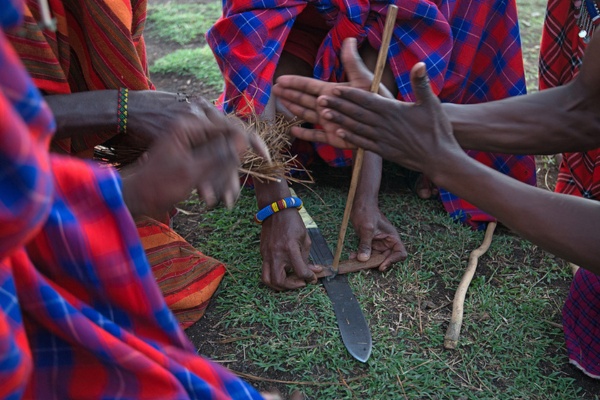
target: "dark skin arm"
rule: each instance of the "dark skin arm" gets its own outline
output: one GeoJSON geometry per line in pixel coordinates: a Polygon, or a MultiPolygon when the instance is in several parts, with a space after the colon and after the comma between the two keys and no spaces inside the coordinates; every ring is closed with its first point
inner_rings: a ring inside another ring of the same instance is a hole
{"type": "MultiPolygon", "coordinates": [[[[600,63],[600,37],[595,37],[588,46],[584,63],[577,78],[567,85],[534,93],[481,104],[463,105],[443,103],[442,107],[451,121],[455,136],[463,148],[486,151],[516,154],[552,154],[571,151],[582,151],[599,147],[600,115],[600,74],[598,70],[600,63]]],[[[283,104],[292,111],[303,118],[318,121],[330,135],[326,139],[325,132],[312,131],[295,128],[293,132],[306,140],[333,142],[337,147],[353,148],[353,144],[344,141],[333,133],[340,127],[331,121],[319,119],[318,112],[321,108],[316,102],[320,95],[331,94],[334,87],[339,85],[294,77],[281,77],[274,90],[283,104]]],[[[341,56],[346,63],[354,63],[352,52],[346,49],[341,56]]],[[[358,62],[357,68],[370,79],[371,74],[358,62]]],[[[403,118],[410,120],[414,118],[409,111],[403,114],[403,118]]],[[[378,122],[382,125],[393,123],[380,118],[378,122]]],[[[390,94],[382,91],[380,94],[391,98],[390,94]]],[[[360,116],[364,110],[356,109],[360,116]]]]}
{"type": "MultiPolygon", "coordinates": [[[[524,184],[480,164],[466,155],[453,135],[452,123],[439,101],[432,93],[426,75],[424,65],[420,63],[413,69],[411,77],[417,101],[413,104],[399,102],[347,87],[334,88],[331,95],[325,95],[317,99],[320,117],[339,127],[332,133],[321,137],[333,142],[359,146],[381,154],[385,158],[413,169],[423,171],[437,184],[468,200],[529,240],[547,250],[595,273],[600,273],[600,250],[596,244],[600,231],[600,203],[579,198],[550,192],[524,184]]],[[[555,98],[556,103],[549,101],[545,113],[569,114],[571,108],[562,106],[572,99],[578,99],[572,104],[585,105],[598,95],[598,80],[588,75],[592,69],[585,64],[579,79],[587,83],[584,91],[570,89],[564,98],[555,98]]],[[[569,125],[550,126],[558,122],[554,118],[538,119],[538,123],[544,123],[553,137],[570,134],[569,125]]],[[[577,148],[583,150],[600,146],[600,139],[589,141],[591,133],[583,135],[583,143],[578,143],[577,148]]],[[[585,112],[588,118],[596,119],[598,114],[585,112]]],[[[597,63],[592,65],[597,76],[600,68],[597,63]]],[[[352,62],[360,62],[357,56],[345,60],[352,62]]],[[[600,47],[587,48],[596,54],[600,47]]],[[[593,126],[593,122],[587,121],[584,126],[593,126]]],[[[563,141],[577,140],[578,136],[563,141]]],[[[552,148],[549,152],[560,150],[552,148]]],[[[547,149],[546,144],[539,145],[547,149]]]]}
{"type": "MultiPolygon", "coordinates": [[[[194,120],[199,124],[204,123],[204,110],[209,103],[201,97],[190,97],[187,101],[185,96],[159,91],[145,90],[137,91],[129,90],[127,133],[119,138],[121,145],[143,150],[148,149],[155,140],[167,133],[165,128],[171,124],[173,119],[184,118],[194,120]]],[[[99,90],[65,95],[49,95],[44,97],[51,108],[57,123],[56,139],[67,138],[75,135],[107,133],[107,139],[116,133],[117,117],[117,90],[99,90]]]]}
{"type": "MultiPolygon", "coordinates": [[[[263,257],[262,279],[265,284],[277,290],[293,289],[305,286],[306,282],[313,282],[317,279],[313,273],[319,269],[307,263],[310,243],[306,230],[296,210],[291,209],[277,213],[269,218],[263,223],[261,233],[261,253],[263,257]],[[294,275],[286,274],[293,271],[294,275]]],[[[381,176],[381,157],[373,153],[366,152],[361,177],[359,181],[354,205],[351,215],[351,221],[360,239],[358,253],[350,255],[362,261],[368,260],[373,250],[385,253],[387,257],[378,268],[383,271],[395,262],[405,259],[407,254],[396,230],[378,208],[378,195],[381,176]]],[[[256,182],[257,201],[259,209],[290,194],[284,178],[281,183],[271,182],[256,182]]],[[[308,76],[312,74],[312,68],[296,57],[284,52],[278,64],[275,77],[286,74],[291,74],[308,76]]],[[[287,114],[287,110],[277,106],[278,99],[273,95],[261,117],[266,119],[273,118],[276,111],[287,114]]],[[[377,53],[370,47],[362,52],[366,62],[374,69],[377,53]]],[[[383,80],[384,84],[395,86],[392,73],[388,70],[383,80]]],[[[368,87],[371,81],[357,79],[354,83],[368,87]]]]}
{"type": "Polygon", "coordinates": [[[530,94],[493,102],[474,105],[458,105],[444,104],[443,108],[449,116],[457,139],[463,148],[519,154],[553,154],[561,152],[585,151],[600,146],[600,64],[600,36],[596,35],[588,45],[582,67],[578,76],[567,85],[530,94]]]}

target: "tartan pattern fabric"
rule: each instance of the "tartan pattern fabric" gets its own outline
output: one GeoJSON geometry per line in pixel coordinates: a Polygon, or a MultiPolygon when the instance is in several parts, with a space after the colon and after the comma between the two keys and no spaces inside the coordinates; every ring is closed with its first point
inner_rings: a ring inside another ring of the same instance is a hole
{"type": "MultiPolygon", "coordinates": [[[[580,29],[577,25],[575,14],[576,10],[572,2],[563,0],[549,0],[542,38],[539,69],[540,69],[540,89],[552,88],[569,82],[575,77],[579,70],[585,49],[585,44],[578,35],[580,29]]],[[[596,149],[583,153],[564,153],[560,167],[555,192],[569,194],[596,200],[600,200],[600,150],[596,149]]]]}
{"type": "MultiPolygon", "coordinates": [[[[199,357],[167,307],[153,277],[136,233],[136,228],[122,200],[119,179],[112,169],[96,167],[79,160],[48,155],[48,140],[54,126],[49,110],[28,77],[4,34],[0,31],[0,143],[0,383],[0,398],[114,398],[199,398],[204,399],[261,398],[251,387],[221,367],[199,357]]],[[[20,12],[7,0],[0,0],[1,22],[15,21],[4,16],[20,12]]]]}
{"type": "Polygon", "coordinates": [[[570,362],[579,368],[587,375],[600,380],[600,277],[580,267],[572,282],[568,297],[562,310],[563,328],[566,340],[566,345],[570,362]]]}
{"type": "MultiPolygon", "coordinates": [[[[464,103],[478,103],[523,94],[526,90],[515,1],[500,0],[467,2],[446,0],[432,2],[425,0],[395,0],[379,1],[355,0],[351,2],[338,0],[288,1],[275,7],[271,3],[254,0],[225,0],[223,8],[223,15],[207,33],[207,41],[213,51],[225,78],[224,111],[242,114],[252,111],[261,114],[269,98],[275,69],[286,40],[299,14],[310,4],[321,14],[330,29],[318,51],[313,72],[315,78],[330,81],[339,81],[344,78],[339,56],[343,39],[347,37],[357,37],[359,46],[367,43],[375,49],[379,49],[388,4],[395,4],[400,8],[388,53],[388,63],[395,77],[401,100],[414,101],[409,78],[410,69],[418,61],[425,61],[434,92],[445,102],[464,103]]],[[[533,156],[510,156],[470,152],[471,156],[492,167],[500,166],[500,171],[529,184],[535,185],[535,164],[533,156]]],[[[490,221],[495,219],[442,189],[442,200],[449,213],[463,222],[482,227],[477,221],[490,221]]],[[[350,153],[316,144],[316,151],[329,165],[344,166],[351,163],[350,153]]]]}
{"type": "MultiPolygon", "coordinates": [[[[62,94],[109,89],[117,90],[117,106],[115,110],[115,128],[98,134],[81,134],[53,142],[53,151],[89,158],[93,155],[93,147],[106,141],[116,135],[127,134],[128,106],[129,90],[155,89],[148,78],[145,47],[142,35],[146,13],[147,0],[120,0],[116,1],[96,0],[48,0],[52,13],[57,21],[57,32],[43,32],[38,25],[40,14],[37,0],[26,0],[23,26],[10,30],[8,37],[20,56],[38,88],[48,94],[62,94]]],[[[180,257],[180,253],[188,251],[199,259],[208,259],[203,254],[194,249],[181,238],[156,249],[151,243],[160,235],[147,227],[139,231],[153,270],[162,271],[167,264],[182,274],[169,277],[171,290],[165,294],[168,304],[178,308],[175,312],[185,329],[204,314],[208,300],[197,294],[190,294],[195,289],[200,290],[200,282],[189,280],[186,272],[199,266],[195,258],[180,257]],[[184,302],[180,297],[189,292],[187,308],[182,308],[184,302]],[[168,254],[172,256],[171,261],[163,258],[168,254]],[[174,283],[181,278],[180,286],[174,283]],[[190,287],[183,287],[184,283],[189,283],[190,287]],[[175,294],[173,286],[179,286],[175,294]]],[[[208,274],[201,280],[202,286],[216,291],[223,274],[208,274]]],[[[215,269],[219,263],[214,259],[215,269]]]]}
{"type": "MultiPolygon", "coordinates": [[[[563,327],[568,355],[571,362],[589,376],[600,379],[600,277],[580,267],[574,278],[568,297],[563,308],[563,327]]],[[[568,83],[577,75],[582,62],[585,45],[578,35],[579,31],[576,21],[576,10],[571,0],[549,0],[542,37],[540,53],[540,90],[558,86],[568,83]]],[[[555,192],[572,195],[600,201],[600,150],[593,150],[583,153],[564,153],[560,167],[555,192]]]]}

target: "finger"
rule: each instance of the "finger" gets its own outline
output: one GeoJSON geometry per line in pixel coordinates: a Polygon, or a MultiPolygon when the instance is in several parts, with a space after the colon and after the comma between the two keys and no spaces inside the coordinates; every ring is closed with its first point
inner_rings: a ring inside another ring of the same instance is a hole
{"type": "Polygon", "coordinates": [[[294,88],[284,87],[278,84],[273,87],[273,93],[276,97],[277,101],[284,101],[288,103],[292,103],[310,109],[314,109],[316,104],[316,99],[321,92],[312,93],[308,93],[304,91],[294,88]]]}
{"type": "Polygon", "coordinates": [[[387,256],[381,264],[378,269],[382,272],[386,270],[392,265],[397,262],[405,260],[407,256],[407,252],[402,242],[397,241],[394,245],[394,247],[390,250],[382,252],[387,255],[387,256]]]}
{"type": "Polygon", "coordinates": [[[290,131],[292,135],[300,139],[312,142],[318,142],[327,143],[333,146],[340,148],[347,148],[349,149],[356,148],[356,146],[349,142],[345,141],[341,139],[334,133],[328,133],[322,130],[310,129],[302,127],[292,127],[291,131],[290,131]]]}
{"type": "Polygon", "coordinates": [[[295,275],[300,279],[306,282],[315,283],[317,278],[315,274],[307,265],[306,260],[302,257],[301,252],[299,248],[290,249],[290,262],[294,270],[295,275]]]}
{"type": "Polygon", "coordinates": [[[353,87],[361,88],[365,90],[369,89],[373,80],[373,75],[363,62],[358,52],[357,45],[357,40],[354,38],[348,38],[343,41],[341,56],[342,63],[348,79],[353,87]]]}
{"type": "MultiPolygon", "coordinates": [[[[379,124],[381,119],[380,113],[381,105],[371,106],[372,102],[377,100],[377,96],[368,92],[357,89],[351,91],[359,97],[356,99],[346,99],[346,90],[334,90],[334,95],[328,95],[320,96],[317,101],[319,107],[318,110],[323,118],[323,109],[331,109],[336,111],[345,117],[345,128],[354,129],[353,124],[360,124],[371,129],[379,124]]],[[[337,121],[325,118],[325,120],[335,122],[337,121]]],[[[353,97],[352,93],[349,97],[353,97]]]]}
{"type": "Polygon", "coordinates": [[[301,104],[281,98],[280,101],[288,110],[302,120],[310,123],[315,124],[319,122],[319,115],[316,109],[316,99],[315,97],[314,107],[307,107],[301,104]]]}
{"type": "Polygon", "coordinates": [[[276,112],[284,116],[285,121],[294,121],[296,120],[296,116],[291,112],[282,104],[280,99],[277,97],[275,97],[276,108],[276,112]]]}
{"type": "Polygon", "coordinates": [[[308,268],[314,273],[316,274],[323,271],[324,267],[322,265],[312,264],[307,264],[308,268]]]}
{"type": "Polygon", "coordinates": [[[271,271],[271,286],[277,290],[291,290],[298,289],[302,287],[307,286],[305,280],[300,278],[296,275],[287,275],[284,267],[279,268],[275,268],[275,270],[271,271]]]}
{"type": "MultiPolygon", "coordinates": [[[[270,155],[268,147],[264,141],[259,137],[257,133],[253,132],[248,132],[248,137],[250,146],[253,151],[257,154],[261,156],[270,163],[272,159],[270,155]]],[[[242,152],[237,154],[243,154],[242,152]]]]}
{"type": "Polygon", "coordinates": [[[437,97],[433,93],[430,84],[429,78],[426,71],[426,67],[423,62],[419,62],[413,66],[410,73],[411,85],[415,94],[416,104],[429,104],[429,102],[437,100],[437,97]]]}
{"type": "Polygon", "coordinates": [[[239,175],[237,169],[230,174],[229,184],[227,186],[223,195],[223,199],[226,207],[231,210],[236,202],[240,192],[240,182],[239,175]]]}
{"type": "Polygon", "coordinates": [[[372,245],[374,233],[374,229],[371,227],[366,227],[360,230],[360,240],[358,249],[357,260],[364,262],[369,260],[371,255],[372,249],[372,245]]]}
{"type": "Polygon", "coordinates": [[[340,140],[347,145],[348,148],[354,148],[358,147],[374,151],[377,151],[378,145],[369,138],[373,134],[367,133],[371,128],[353,119],[334,110],[326,108],[323,108],[320,112],[323,118],[341,126],[342,128],[337,129],[334,134],[337,139],[331,138],[326,140],[329,144],[330,140],[333,143],[340,140]]]}
{"type": "MultiPolygon", "coordinates": [[[[320,94],[323,88],[327,86],[327,82],[326,82],[311,78],[294,75],[283,75],[277,78],[276,83],[273,90],[280,91],[291,89],[294,91],[312,95],[316,97],[320,94]],[[274,88],[278,87],[278,89],[274,88]]],[[[277,97],[287,97],[280,95],[284,92],[276,92],[277,97]]]]}

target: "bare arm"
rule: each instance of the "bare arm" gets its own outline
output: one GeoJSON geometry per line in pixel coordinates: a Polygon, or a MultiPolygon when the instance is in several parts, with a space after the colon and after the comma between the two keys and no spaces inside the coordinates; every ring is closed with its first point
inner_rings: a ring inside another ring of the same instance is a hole
{"type": "Polygon", "coordinates": [[[335,135],[345,141],[381,154],[385,158],[426,174],[438,185],[449,190],[499,219],[503,223],[534,243],[549,251],[596,273],[600,272],[600,247],[596,245],[600,232],[600,203],[588,200],[554,193],[526,185],[482,165],[466,155],[452,134],[452,124],[429,87],[423,63],[413,68],[411,78],[417,101],[413,104],[403,103],[347,87],[336,88],[332,94],[320,97],[318,102],[323,108],[321,116],[344,128],[336,130],[335,135]]]}
{"type": "Polygon", "coordinates": [[[117,90],[103,90],[60,95],[49,95],[44,97],[50,107],[57,123],[57,127],[54,139],[61,139],[81,135],[104,133],[117,133],[117,90]]]}
{"type": "Polygon", "coordinates": [[[501,222],[525,238],[548,251],[598,274],[600,270],[600,247],[597,242],[600,237],[600,203],[572,196],[559,194],[530,186],[508,177],[473,160],[465,154],[457,152],[447,152],[438,158],[438,162],[434,169],[426,172],[436,184],[449,189],[458,196],[467,199],[478,207],[494,216],[501,222]]]}
{"type": "Polygon", "coordinates": [[[596,35],[588,46],[580,73],[576,79],[564,86],[530,94],[477,105],[462,105],[444,104],[443,108],[449,116],[456,137],[463,148],[518,154],[550,154],[562,152],[591,150],[600,146],[600,35],[596,35]]]}

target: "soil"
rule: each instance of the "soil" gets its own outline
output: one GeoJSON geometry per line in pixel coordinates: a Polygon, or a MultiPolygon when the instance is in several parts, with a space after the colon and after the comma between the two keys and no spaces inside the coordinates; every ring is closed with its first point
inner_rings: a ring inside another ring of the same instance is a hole
{"type": "MultiPolygon", "coordinates": [[[[222,339],[228,337],[227,329],[221,326],[216,330],[222,315],[214,311],[214,299],[202,320],[190,328],[186,332],[202,354],[208,355],[215,360],[226,360],[231,354],[235,354],[236,343],[222,339]]],[[[152,80],[158,90],[173,92],[184,92],[189,95],[199,95],[211,100],[217,98],[219,94],[212,88],[208,87],[194,77],[174,74],[153,74],[152,80]]],[[[163,41],[148,33],[152,31],[152,25],[148,23],[146,37],[149,65],[155,60],[179,48],[187,47],[170,42],[163,41]]],[[[565,363],[560,372],[573,378],[576,382],[575,386],[583,388],[583,398],[594,398],[600,391],[600,383],[582,374],[569,364],[565,363]]],[[[558,162],[551,157],[537,157],[538,165],[538,186],[552,191],[556,180],[558,162]]],[[[197,221],[188,217],[183,218],[179,217],[175,221],[176,230],[185,238],[197,237],[203,233],[198,231],[197,221]]],[[[434,310],[447,303],[454,293],[441,289],[436,293],[428,298],[429,307],[434,310]]],[[[242,363],[234,362],[226,365],[239,373],[245,373],[257,376],[262,376],[262,370],[254,371],[242,363]]],[[[383,181],[382,190],[388,190],[410,192],[407,188],[400,184],[398,179],[383,181]]],[[[285,393],[286,387],[277,383],[261,382],[252,381],[260,390],[280,390],[285,393]]],[[[345,174],[340,171],[339,175],[331,176],[331,182],[320,182],[320,184],[343,185],[347,186],[348,182],[344,179],[338,179],[345,174]]],[[[285,381],[293,380],[291,376],[283,372],[270,373],[270,379],[285,381]]],[[[390,284],[381,278],[376,284],[381,290],[387,292],[390,284]]],[[[564,354],[565,350],[561,347],[547,349],[548,354],[564,354]]],[[[568,290],[567,284],[563,282],[556,282],[561,292],[566,294],[568,290]]],[[[187,46],[195,46],[205,43],[202,37],[197,42],[187,46]]],[[[548,373],[556,372],[551,364],[546,367],[548,373]]],[[[191,213],[203,211],[199,208],[188,208],[191,213]]],[[[166,1],[164,0],[150,0],[152,4],[166,1]]],[[[422,229],[438,229],[439,227],[426,226],[422,229]]],[[[188,0],[168,0],[170,1],[189,2],[188,0]]],[[[366,309],[366,313],[373,311],[366,309]]],[[[559,324],[560,320],[553,323],[559,324]]],[[[530,254],[528,260],[532,260],[530,254]]]]}

